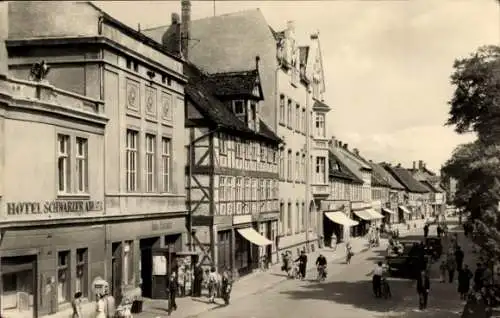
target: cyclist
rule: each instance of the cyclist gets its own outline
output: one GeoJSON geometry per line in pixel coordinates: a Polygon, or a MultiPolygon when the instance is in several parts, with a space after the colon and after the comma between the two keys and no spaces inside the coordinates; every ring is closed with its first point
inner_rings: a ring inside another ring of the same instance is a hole
{"type": "Polygon", "coordinates": [[[325,257],[321,254],[317,257],[316,264],[318,272],[318,281],[320,281],[324,279],[326,275],[326,271],[327,261],[325,257]]]}

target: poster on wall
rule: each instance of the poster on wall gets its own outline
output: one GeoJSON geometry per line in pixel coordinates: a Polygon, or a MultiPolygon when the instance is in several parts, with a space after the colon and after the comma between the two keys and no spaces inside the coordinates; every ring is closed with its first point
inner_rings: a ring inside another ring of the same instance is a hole
{"type": "Polygon", "coordinates": [[[167,275],[167,260],[166,256],[160,255],[157,255],[153,256],[153,275],[160,276],[167,275]]]}

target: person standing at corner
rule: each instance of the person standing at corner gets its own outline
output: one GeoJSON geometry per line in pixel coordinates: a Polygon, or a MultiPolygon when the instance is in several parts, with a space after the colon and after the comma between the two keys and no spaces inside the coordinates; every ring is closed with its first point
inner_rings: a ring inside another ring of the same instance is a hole
{"type": "Polygon", "coordinates": [[[301,278],[301,279],[305,279],[307,266],[307,260],[308,262],[307,256],[304,250],[302,250],[300,255],[295,261],[295,262],[299,262],[299,270],[301,278]]]}
{"type": "Polygon", "coordinates": [[[428,298],[430,287],[430,280],[428,274],[426,270],[422,270],[419,275],[417,279],[417,292],[419,296],[419,308],[420,310],[424,310],[427,308],[428,298]]]}
{"type": "Polygon", "coordinates": [[[168,284],[168,315],[170,315],[173,310],[177,310],[176,300],[176,296],[178,291],[178,285],[176,271],[173,271],[169,279],[168,284]]]}

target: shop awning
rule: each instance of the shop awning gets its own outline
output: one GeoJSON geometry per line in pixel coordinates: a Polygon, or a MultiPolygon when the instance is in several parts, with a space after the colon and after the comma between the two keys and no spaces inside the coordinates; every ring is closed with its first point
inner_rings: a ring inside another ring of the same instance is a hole
{"type": "Polygon", "coordinates": [[[372,220],[379,219],[380,219],[384,218],[384,216],[375,210],[373,209],[368,209],[368,210],[372,217],[372,220]]]}
{"type": "Polygon", "coordinates": [[[358,222],[353,220],[348,217],[342,212],[336,211],[338,212],[327,212],[326,211],[325,216],[333,222],[344,226],[349,226],[349,227],[358,225],[360,223],[358,222]]]}
{"type": "Polygon", "coordinates": [[[403,212],[407,214],[411,214],[411,212],[404,206],[399,206],[399,207],[403,212]]]}
{"type": "Polygon", "coordinates": [[[383,212],[390,214],[397,214],[395,212],[387,208],[382,208],[383,212]]]}
{"type": "Polygon", "coordinates": [[[264,246],[273,244],[273,242],[260,234],[254,229],[250,227],[249,228],[237,229],[238,233],[242,235],[245,239],[254,244],[260,246],[264,246]]]}
{"type": "Polygon", "coordinates": [[[372,215],[370,213],[370,209],[367,209],[363,210],[353,211],[358,217],[364,220],[368,221],[372,219],[372,215]]]}

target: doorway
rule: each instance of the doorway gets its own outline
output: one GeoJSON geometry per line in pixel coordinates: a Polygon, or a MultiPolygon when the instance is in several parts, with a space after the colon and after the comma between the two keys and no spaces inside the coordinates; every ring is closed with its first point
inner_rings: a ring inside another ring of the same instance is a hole
{"type": "Polygon", "coordinates": [[[1,298],[2,310],[2,314],[11,317],[19,318],[36,317],[38,311],[37,304],[38,295],[37,272],[37,257],[34,255],[24,255],[26,256],[4,257],[1,260],[2,290],[1,298]]]}
{"type": "Polygon", "coordinates": [[[153,296],[153,248],[159,247],[160,241],[160,237],[155,237],[151,238],[140,239],[140,259],[141,269],[140,273],[142,282],[141,287],[143,297],[152,298],[153,296]]]}

